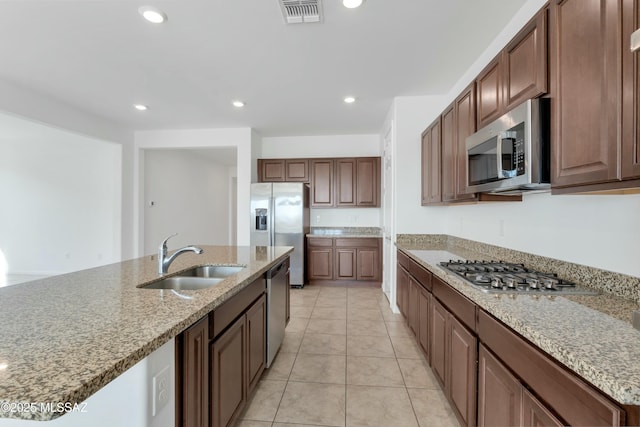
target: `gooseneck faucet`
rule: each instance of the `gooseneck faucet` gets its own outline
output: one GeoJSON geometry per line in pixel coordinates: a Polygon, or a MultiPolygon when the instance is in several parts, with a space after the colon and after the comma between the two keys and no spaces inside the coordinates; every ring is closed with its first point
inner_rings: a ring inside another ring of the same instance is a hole
{"type": "Polygon", "coordinates": [[[172,256],[167,257],[168,248],[167,247],[167,241],[171,238],[177,235],[177,232],[164,240],[160,246],[158,252],[158,273],[161,275],[166,274],[170,265],[176,257],[183,253],[188,252],[194,252],[198,254],[202,254],[203,250],[199,247],[190,245],[179,249],[171,255],[172,256]]]}

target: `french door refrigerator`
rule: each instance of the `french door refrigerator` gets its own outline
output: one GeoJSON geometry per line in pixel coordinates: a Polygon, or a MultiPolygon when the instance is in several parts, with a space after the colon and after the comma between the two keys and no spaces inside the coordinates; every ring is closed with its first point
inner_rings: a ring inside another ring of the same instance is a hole
{"type": "Polygon", "coordinates": [[[301,183],[252,183],[251,188],[251,223],[250,242],[252,246],[293,246],[294,250],[290,257],[290,285],[296,287],[303,287],[305,278],[304,263],[305,237],[309,230],[309,190],[308,185],[301,183]]]}

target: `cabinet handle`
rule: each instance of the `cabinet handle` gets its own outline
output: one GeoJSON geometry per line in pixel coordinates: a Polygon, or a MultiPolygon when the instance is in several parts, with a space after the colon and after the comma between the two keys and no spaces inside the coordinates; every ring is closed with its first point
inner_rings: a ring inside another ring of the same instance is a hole
{"type": "Polygon", "coordinates": [[[640,48],[640,29],[638,29],[631,34],[630,41],[630,48],[632,52],[637,52],[640,48]]]}

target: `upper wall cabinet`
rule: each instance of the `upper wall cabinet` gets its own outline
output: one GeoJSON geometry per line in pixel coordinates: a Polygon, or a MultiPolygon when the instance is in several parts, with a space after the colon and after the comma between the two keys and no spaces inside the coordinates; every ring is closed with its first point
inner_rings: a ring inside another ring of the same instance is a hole
{"type": "Polygon", "coordinates": [[[379,157],[365,157],[361,158],[310,159],[311,171],[311,207],[317,208],[322,207],[380,207],[380,189],[381,175],[380,171],[381,165],[379,157]]]}
{"type": "Polygon", "coordinates": [[[441,180],[441,119],[440,117],[430,125],[422,134],[422,163],[421,167],[422,175],[422,184],[421,205],[437,205],[442,203],[441,180]]]}
{"type": "Polygon", "coordinates": [[[310,203],[311,207],[331,207],[335,206],[334,197],[334,171],[334,159],[315,159],[310,161],[311,171],[311,190],[310,203]]]}
{"type": "Polygon", "coordinates": [[[258,166],[259,182],[309,182],[309,163],[308,159],[258,159],[258,166]]]}
{"type": "Polygon", "coordinates": [[[553,154],[552,159],[552,186],[554,193],[606,190],[640,186],[640,164],[638,152],[639,84],[638,54],[630,51],[630,34],[639,27],[638,1],[607,0],[586,2],[579,0],[555,0],[551,2],[550,17],[551,64],[553,88],[552,121],[553,154]]]}
{"type": "Polygon", "coordinates": [[[536,97],[547,92],[547,10],[543,9],[517,34],[501,52],[480,74],[476,79],[477,91],[477,127],[480,128],[488,124],[527,99],[536,97]]]}

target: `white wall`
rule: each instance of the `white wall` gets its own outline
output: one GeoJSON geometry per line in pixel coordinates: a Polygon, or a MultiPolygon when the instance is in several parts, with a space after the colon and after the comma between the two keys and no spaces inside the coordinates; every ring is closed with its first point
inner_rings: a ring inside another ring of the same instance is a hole
{"type": "Polygon", "coordinates": [[[170,248],[176,248],[191,244],[210,245],[229,245],[230,211],[228,207],[230,200],[229,168],[208,158],[186,150],[156,150],[144,150],[145,159],[144,206],[144,254],[156,253],[159,243],[169,235],[177,233],[179,235],[171,239],[170,248]]]}
{"type": "Polygon", "coordinates": [[[640,248],[637,244],[640,228],[637,215],[640,210],[640,195],[610,196],[581,195],[555,196],[548,194],[527,194],[522,203],[500,203],[438,207],[420,207],[420,134],[495,56],[517,32],[545,4],[544,0],[529,0],[496,39],[461,78],[448,94],[442,97],[395,98],[391,116],[396,124],[397,164],[396,181],[397,233],[445,233],[461,237],[636,276],[640,276],[640,248]]]}
{"type": "MultiPolygon", "coordinates": [[[[248,128],[242,128],[226,129],[213,129],[165,130],[136,132],[135,137],[133,185],[135,202],[134,209],[135,225],[134,229],[136,254],[143,255],[144,243],[144,215],[141,209],[144,205],[144,162],[143,149],[195,148],[233,147],[237,148],[237,213],[249,212],[250,203],[251,163],[252,131],[248,128]]],[[[249,215],[238,214],[237,219],[237,245],[249,245],[249,215]]]]}
{"type": "Polygon", "coordinates": [[[121,165],[122,149],[120,145],[59,130],[3,114],[0,120],[0,195],[3,207],[0,211],[0,247],[8,261],[8,274],[27,274],[42,275],[59,274],[119,261],[121,252],[121,165]]]}
{"type": "Polygon", "coordinates": [[[30,121],[69,133],[115,143],[122,145],[122,164],[123,168],[122,179],[121,224],[122,222],[121,243],[121,255],[124,260],[133,257],[133,207],[132,178],[133,132],[99,117],[90,114],[84,111],[23,87],[17,86],[0,80],[0,111],[8,112],[13,115],[22,117],[30,121]]]}
{"type": "MultiPolygon", "coordinates": [[[[308,158],[331,157],[376,157],[382,155],[380,135],[376,134],[369,135],[335,135],[313,136],[279,137],[262,137],[261,155],[257,157],[266,158],[308,158]]],[[[315,227],[381,227],[381,208],[328,209],[310,209],[310,226],[315,227]]]]}

